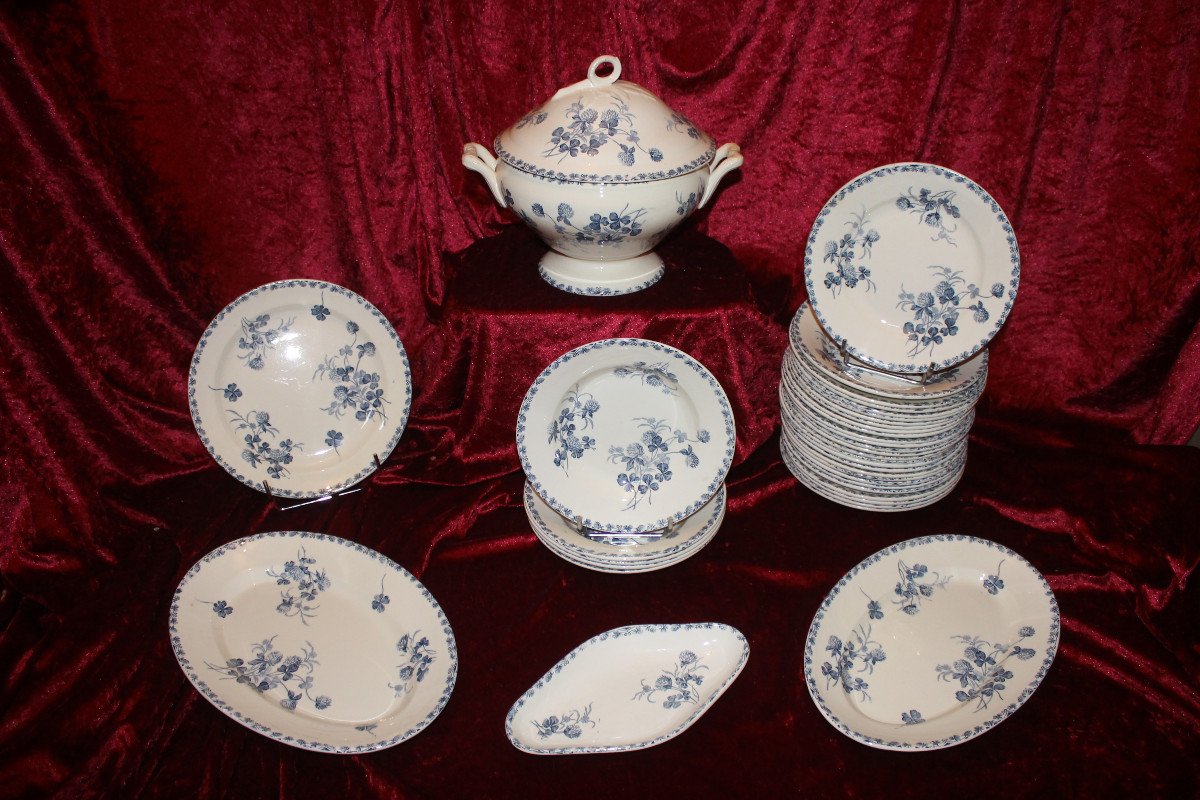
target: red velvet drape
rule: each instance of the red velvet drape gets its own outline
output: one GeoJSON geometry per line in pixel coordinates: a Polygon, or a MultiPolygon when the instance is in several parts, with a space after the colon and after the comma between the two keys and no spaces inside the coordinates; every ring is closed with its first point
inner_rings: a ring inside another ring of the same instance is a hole
{"type": "Polygon", "coordinates": [[[603,788],[619,795],[1041,794],[1185,796],[1200,791],[1200,590],[1200,451],[1179,447],[1200,424],[1200,11],[1190,2],[655,3],[569,4],[515,0],[456,5],[359,0],[322,3],[85,1],[8,3],[0,12],[0,628],[0,795],[564,796],[603,788]],[[1009,213],[1022,250],[1021,290],[1007,325],[991,347],[991,369],[962,485],[934,508],[898,515],[860,513],[825,502],[798,485],[779,464],[775,391],[788,318],[803,299],[803,245],[817,210],[844,181],[875,165],[904,160],[939,162],[979,181],[1009,213]],[[370,756],[338,758],[291,750],[238,727],[197,696],[175,664],[165,635],[166,611],[177,579],[206,550],[253,531],[291,528],[337,533],[381,550],[420,577],[443,604],[461,646],[460,684],[441,718],[408,744],[370,756]],[[910,535],[967,532],[1013,546],[1048,576],[1065,614],[1059,658],[1039,692],[1011,721],[965,746],[919,756],[878,752],[845,739],[820,719],[800,680],[803,632],[829,586],[865,555],[910,535]],[[540,366],[577,343],[612,335],[650,335],[698,355],[728,388],[740,428],[727,521],[710,548],[676,568],[640,576],[595,575],[561,562],[537,544],[524,519],[512,427],[516,404],[540,366]],[[201,330],[224,303],[262,282],[293,277],[329,279],[364,295],[391,319],[413,359],[415,398],[408,432],[367,492],[303,510],[281,511],[216,467],[196,437],[187,411],[185,370],[201,330]],[[541,246],[493,204],[479,179],[459,165],[464,141],[487,141],[604,52],[621,56],[625,72],[748,159],[704,212],[663,246],[671,271],[660,286],[631,298],[584,300],[555,293],[531,276],[541,246]],[[725,697],[687,734],[658,748],[622,756],[546,759],[517,753],[503,737],[503,712],[544,669],[590,635],[620,624],[712,620],[735,624],[751,639],[750,665],[725,697]]]}

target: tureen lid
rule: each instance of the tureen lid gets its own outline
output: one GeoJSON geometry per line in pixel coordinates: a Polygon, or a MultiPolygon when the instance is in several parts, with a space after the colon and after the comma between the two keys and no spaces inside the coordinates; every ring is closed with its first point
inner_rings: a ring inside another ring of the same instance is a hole
{"type": "Polygon", "coordinates": [[[653,181],[688,173],[712,161],[715,150],[713,139],[644,88],[620,79],[622,62],[614,56],[604,55],[591,62],[587,79],[560,89],[548,100],[496,137],[495,146],[499,159],[518,169],[556,180],[592,183],[653,181]],[[612,68],[606,76],[596,74],[605,64],[612,68]]]}

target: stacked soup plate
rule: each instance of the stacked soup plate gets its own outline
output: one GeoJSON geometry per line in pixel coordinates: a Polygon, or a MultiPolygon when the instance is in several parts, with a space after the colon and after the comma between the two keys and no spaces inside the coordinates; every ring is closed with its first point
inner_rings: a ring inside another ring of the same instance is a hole
{"type": "Polygon", "coordinates": [[[669,566],[695,554],[713,538],[723,518],[725,505],[724,480],[735,450],[734,420],[727,396],[713,375],[691,356],[665,344],[643,339],[607,339],[584,345],[557,358],[535,379],[520,408],[516,434],[518,452],[527,478],[525,507],[536,535],[552,552],[577,565],[605,572],[642,572],[669,566]]]}
{"type": "Polygon", "coordinates": [[[903,510],[928,505],[950,493],[962,474],[975,405],[987,378],[987,345],[1003,325],[1015,299],[1020,272],[1016,237],[1002,209],[982,187],[956,172],[931,164],[907,163],[882,166],[856,177],[832,196],[815,219],[805,252],[805,278],[809,299],[791,322],[790,346],[782,365],[780,396],[783,424],[782,450],[785,462],[800,481],[821,495],[849,506],[875,510],[903,510]]]}

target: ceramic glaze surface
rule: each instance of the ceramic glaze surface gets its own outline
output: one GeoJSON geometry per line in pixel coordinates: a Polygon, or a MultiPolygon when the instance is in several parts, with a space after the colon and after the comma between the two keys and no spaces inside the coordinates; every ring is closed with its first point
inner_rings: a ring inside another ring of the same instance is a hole
{"type": "Polygon", "coordinates": [[[225,714],[261,734],[296,747],[334,753],[362,753],[393,746],[419,733],[438,715],[448,700],[457,676],[457,653],[454,635],[438,603],[421,583],[395,562],[366,547],[331,535],[291,531],[257,534],[223,546],[203,557],[184,577],[174,595],[170,613],[170,636],[177,661],[195,688],[225,714]]]}
{"type": "Polygon", "coordinates": [[[878,167],[846,184],[824,206],[813,225],[805,252],[805,277],[810,303],[822,327],[859,360],[891,372],[915,373],[952,367],[980,352],[1002,327],[1016,297],[1020,261],[1015,235],[1004,212],[986,191],[964,176],[936,165],[910,163],[878,167]]]}
{"type": "Polygon", "coordinates": [[[254,488],[285,497],[316,497],[349,487],[373,472],[395,447],[406,425],[412,395],[411,374],[405,349],[392,326],[374,306],[346,288],[319,281],[293,280],[264,285],[234,300],[208,326],[195,350],[189,374],[189,403],[196,431],[214,459],[237,479],[254,488]]]}
{"type": "Polygon", "coordinates": [[[651,747],[675,737],[695,723],[740,674],[749,656],[749,645],[740,631],[719,622],[669,625],[636,625],[606,631],[582,644],[557,663],[514,704],[506,717],[505,730],[512,745],[527,752],[548,755],[620,752],[651,747]]]}
{"type": "Polygon", "coordinates": [[[993,542],[964,535],[938,535],[904,541],[867,558],[843,577],[822,603],[812,623],[805,645],[805,676],[810,695],[825,718],[847,736],[870,746],[898,750],[937,749],[975,738],[1009,717],[1029,698],[1045,676],[1055,656],[1060,632],[1059,610],[1053,592],[1038,571],[1017,553],[993,542]]]}

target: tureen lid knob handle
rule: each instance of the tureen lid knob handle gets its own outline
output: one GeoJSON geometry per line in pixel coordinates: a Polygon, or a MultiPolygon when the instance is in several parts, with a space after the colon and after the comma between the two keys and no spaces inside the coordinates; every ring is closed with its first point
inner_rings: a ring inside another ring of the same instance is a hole
{"type": "Polygon", "coordinates": [[[588,81],[594,86],[605,86],[610,85],[618,80],[622,69],[620,60],[616,56],[608,55],[602,55],[594,60],[591,64],[588,71],[588,81]],[[610,65],[611,71],[607,76],[597,76],[597,70],[604,65],[610,65]]]}

